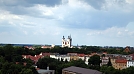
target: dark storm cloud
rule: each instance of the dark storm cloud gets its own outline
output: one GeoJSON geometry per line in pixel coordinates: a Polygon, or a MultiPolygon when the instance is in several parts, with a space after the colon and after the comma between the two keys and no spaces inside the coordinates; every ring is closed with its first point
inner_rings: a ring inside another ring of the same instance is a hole
{"type": "Polygon", "coordinates": [[[36,4],[42,4],[47,6],[51,6],[60,5],[62,2],[62,0],[16,0],[12,1],[8,0],[1,0],[0,3],[1,5],[0,6],[23,6],[27,7],[32,6],[36,4]]]}
{"type": "Polygon", "coordinates": [[[62,0],[24,0],[30,4],[43,4],[47,6],[51,6],[60,5],[62,2],[62,0]]]}
{"type": "Polygon", "coordinates": [[[32,9],[33,6],[39,4],[44,5],[48,7],[53,7],[57,5],[60,5],[62,2],[62,0],[16,0],[12,1],[8,0],[4,0],[0,1],[0,9],[8,11],[13,14],[22,15],[31,15],[37,17],[35,16],[42,17],[42,15],[40,15],[40,14],[36,9],[32,9]]]}
{"type": "Polygon", "coordinates": [[[85,10],[75,10],[74,13],[71,13],[73,14],[67,17],[66,16],[66,20],[64,20],[62,24],[65,24],[66,27],[73,28],[77,28],[82,29],[80,28],[99,30],[97,29],[103,30],[101,29],[106,29],[112,27],[116,27],[114,26],[119,27],[123,27],[125,26],[130,22],[134,20],[133,15],[134,17],[134,14],[133,13],[127,14],[129,13],[125,13],[118,11],[109,11],[105,12],[101,11],[91,12],[93,11],[85,12],[83,11],[85,10]],[[80,13],[75,13],[78,12],[80,13]],[[79,14],[82,13],[84,14],[79,14]],[[69,22],[66,22],[67,21],[69,22]]]}

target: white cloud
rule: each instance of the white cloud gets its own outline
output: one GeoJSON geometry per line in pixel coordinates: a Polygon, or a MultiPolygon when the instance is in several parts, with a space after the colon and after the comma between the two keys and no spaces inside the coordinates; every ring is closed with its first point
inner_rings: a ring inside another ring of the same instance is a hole
{"type": "Polygon", "coordinates": [[[11,14],[7,11],[4,11],[0,10],[0,12],[3,12],[1,13],[0,14],[0,18],[1,22],[3,20],[22,20],[24,18],[21,18],[21,17],[17,15],[11,14]]]}
{"type": "Polygon", "coordinates": [[[133,0],[128,0],[124,1],[120,0],[101,0],[97,2],[97,4],[94,3],[87,0],[70,0],[66,1],[62,0],[62,4],[56,5],[50,5],[52,4],[47,5],[42,3],[30,2],[32,3],[25,1],[20,1],[23,3],[19,6],[19,2],[14,1],[13,3],[6,3],[7,5],[3,5],[0,8],[0,17],[0,38],[1,36],[0,42],[4,42],[19,43],[34,43],[61,44],[61,39],[64,34],[66,37],[71,34],[73,39],[73,44],[75,45],[79,44],[94,45],[103,45],[103,46],[107,45],[122,46],[129,45],[133,45],[134,32],[133,28],[134,14],[133,15],[134,10],[133,8],[134,4],[133,0]],[[8,5],[11,5],[9,6],[11,7],[7,6],[8,5]]]}

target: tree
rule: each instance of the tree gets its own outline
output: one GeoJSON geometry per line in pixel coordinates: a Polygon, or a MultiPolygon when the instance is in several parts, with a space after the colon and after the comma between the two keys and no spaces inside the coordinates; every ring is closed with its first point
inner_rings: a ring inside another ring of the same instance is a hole
{"type": "Polygon", "coordinates": [[[33,74],[32,70],[30,69],[24,69],[26,68],[22,69],[23,70],[19,73],[22,74],[33,74]]]}
{"type": "Polygon", "coordinates": [[[101,57],[105,57],[105,54],[102,54],[101,57]]]}
{"type": "Polygon", "coordinates": [[[65,59],[65,63],[68,63],[67,59],[65,59]]]}
{"type": "Polygon", "coordinates": [[[99,66],[101,62],[100,58],[101,57],[97,55],[93,55],[93,57],[92,55],[88,61],[88,64],[92,66],[93,65],[94,66],[98,65],[99,66]]]}
{"type": "MultiPolygon", "coordinates": [[[[115,74],[119,71],[115,69],[111,66],[107,66],[103,65],[105,66],[101,66],[100,71],[104,73],[105,74],[115,74]]],[[[126,73],[125,72],[125,74],[126,74],[126,73]]]]}
{"type": "Polygon", "coordinates": [[[44,58],[39,59],[37,63],[37,67],[42,69],[46,69],[50,64],[51,67],[50,68],[57,65],[58,60],[57,60],[53,58],[48,57],[44,57],[44,58]],[[52,64],[52,65],[51,66],[51,64],[52,64]]]}
{"type": "Polygon", "coordinates": [[[112,64],[110,58],[109,59],[109,60],[107,64],[107,66],[112,66],[112,64]]]}
{"type": "Polygon", "coordinates": [[[81,59],[77,60],[72,60],[70,63],[70,65],[80,67],[82,67],[86,68],[87,66],[83,60],[81,59]]]}

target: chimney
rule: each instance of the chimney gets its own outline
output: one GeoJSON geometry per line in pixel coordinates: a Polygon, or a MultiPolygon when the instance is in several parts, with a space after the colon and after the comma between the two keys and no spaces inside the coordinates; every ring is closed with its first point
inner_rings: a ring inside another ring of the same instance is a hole
{"type": "Polygon", "coordinates": [[[49,66],[48,65],[47,70],[49,70],[49,66]]]}

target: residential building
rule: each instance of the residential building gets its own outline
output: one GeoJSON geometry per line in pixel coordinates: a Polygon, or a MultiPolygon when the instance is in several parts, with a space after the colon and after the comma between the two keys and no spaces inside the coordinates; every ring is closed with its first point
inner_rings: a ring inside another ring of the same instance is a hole
{"type": "Polygon", "coordinates": [[[121,57],[123,57],[127,60],[132,60],[133,57],[130,55],[121,55],[121,57]]]}
{"type": "Polygon", "coordinates": [[[33,50],[36,49],[32,46],[24,46],[25,49],[33,50]]]}
{"type": "Polygon", "coordinates": [[[116,62],[115,64],[116,57],[111,57],[110,59],[111,63],[114,68],[116,67],[116,62]]]}
{"type": "Polygon", "coordinates": [[[109,57],[101,57],[101,61],[102,61],[100,64],[100,66],[105,65],[108,63],[109,59],[109,57]]]}
{"type": "Polygon", "coordinates": [[[85,64],[89,65],[88,64],[88,60],[89,60],[91,55],[85,55],[85,64]]]}
{"type": "Polygon", "coordinates": [[[134,53],[129,55],[132,56],[132,60],[134,60],[134,53]]]}
{"type": "Polygon", "coordinates": [[[45,57],[41,55],[30,56],[32,55],[22,55],[23,59],[28,59],[29,58],[30,59],[36,64],[40,58],[41,58],[45,57]]]}
{"type": "Polygon", "coordinates": [[[54,58],[58,60],[58,58],[61,62],[61,58],[64,62],[65,60],[70,61],[70,56],[66,55],[56,55],[52,54],[54,55],[50,55],[50,58],[54,58]]]}
{"type": "Polygon", "coordinates": [[[38,55],[40,55],[46,57],[46,56],[50,57],[50,54],[52,53],[42,52],[38,55]]]}
{"type": "Polygon", "coordinates": [[[62,74],[102,74],[102,72],[95,70],[83,68],[79,67],[72,66],[67,68],[62,69],[62,74]]]}
{"type": "Polygon", "coordinates": [[[134,60],[129,60],[131,61],[127,61],[127,68],[133,66],[134,68],[134,60]]]}
{"type": "Polygon", "coordinates": [[[85,54],[76,54],[80,57],[78,58],[84,61],[85,61],[85,54]]]}
{"type": "Polygon", "coordinates": [[[79,56],[77,55],[71,55],[70,57],[70,61],[74,60],[78,60],[79,58],[79,56]]]}
{"type": "Polygon", "coordinates": [[[79,58],[78,54],[76,53],[67,53],[68,56],[70,56],[70,61],[73,60],[78,60],[79,58]]]}
{"type": "Polygon", "coordinates": [[[124,52],[128,53],[129,51],[130,53],[130,46],[126,46],[124,52]]]}
{"type": "Polygon", "coordinates": [[[105,56],[112,58],[114,57],[119,58],[125,58],[127,60],[132,60],[133,59],[133,55],[131,54],[132,55],[127,55],[115,54],[108,54],[105,56]]]}
{"type": "Polygon", "coordinates": [[[128,68],[127,67],[127,60],[125,59],[116,59],[115,64],[116,62],[116,66],[113,68],[117,69],[121,69],[120,70],[128,68]]]}
{"type": "Polygon", "coordinates": [[[66,55],[58,55],[57,54],[56,59],[60,59],[58,60],[62,61],[60,60],[67,61],[65,60],[70,61],[70,56],[66,55]]]}
{"type": "Polygon", "coordinates": [[[44,45],[40,47],[43,49],[50,48],[48,49],[52,48],[51,45],[44,45]]]}

